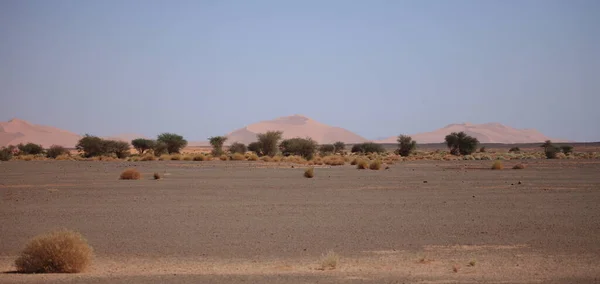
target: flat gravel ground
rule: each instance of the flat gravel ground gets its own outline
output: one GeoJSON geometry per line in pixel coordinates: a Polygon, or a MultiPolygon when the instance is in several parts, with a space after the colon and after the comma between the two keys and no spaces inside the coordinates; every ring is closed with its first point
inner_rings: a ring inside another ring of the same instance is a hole
{"type": "Polygon", "coordinates": [[[82,232],[97,254],[92,267],[83,274],[28,275],[11,273],[0,274],[0,283],[378,283],[428,282],[593,283],[600,281],[600,160],[526,160],[526,170],[511,170],[518,161],[504,161],[505,170],[489,170],[493,161],[438,161],[400,162],[385,170],[357,170],[354,166],[316,167],[313,179],[303,178],[304,166],[281,163],[219,161],[203,162],[168,161],[136,162],[15,161],[0,163],[0,271],[14,271],[13,261],[29,238],[56,228],[66,228],[82,232]],[[318,270],[321,256],[332,249],[340,258],[337,269],[328,271],[318,270]],[[142,180],[118,180],[120,173],[131,166],[142,172],[142,180]],[[163,176],[159,181],[151,178],[156,171],[163,176]]]}

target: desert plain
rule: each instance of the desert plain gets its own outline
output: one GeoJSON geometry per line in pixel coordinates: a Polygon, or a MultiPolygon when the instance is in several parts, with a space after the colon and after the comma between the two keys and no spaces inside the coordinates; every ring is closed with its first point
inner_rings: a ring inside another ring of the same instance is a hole
{"type": "Polygon", "coordinates": [[[0,163],[0,283],[469,283],[597,283],[600,279],[600,160],[546,160],[504,161],[504,170],[490,170],[491,161],[407,161],[393,164],[386,170],[357,170],[353,165],[315,167],[315,178],[303,178],[303,165],[241,161],[162,161],[140,162],[14,161],[0,163]],[[92,265],[85,272],[77,274],[15,274],[14,260],[29,238],[56,228],[76,230],[85,236],[95,253],[92,265]],[[321,256],[332,250],[339,258],[335,269],[320,270],[321,256]],[[142,174],[141,180],[118,180],[119,175],[125,168],[137,168],[142,174]],[[511,170],[512,165],[523,162],[527,167],[522,170],[511,170]],[[155,172],[164,178],[152,180],[155,172]]]}

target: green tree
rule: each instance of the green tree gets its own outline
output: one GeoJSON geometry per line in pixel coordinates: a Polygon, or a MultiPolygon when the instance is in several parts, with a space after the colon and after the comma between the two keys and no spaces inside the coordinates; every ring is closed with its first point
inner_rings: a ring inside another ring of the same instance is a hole
{"type": "Polygon", "coordinates": [[[86,134],[77,142],[76,149],[80,152],[82,152],[82,155],[87,158],[96,156],[100,156],[105,154],[105,146],[102,139],[99,137],[86,134]]]}
{"type": "Polygon", "coordinates": [[[235,142],[230,145],[229,150],[232,154],[233,153],[245,154],[247,151],[248,150],[245,144],[237,142],[235,142]]]}
{"type": "Polygon", "coordinates": [[[122,159],[127,157],[131,153],[129,152],[130,148],[129,143],[128,143],[124,141],[108,140],[104,140],[102,141],[103,147],[103,155],[107,155],[114,154],[117,158],[122,159]]]}
{"type": "Polygon", "coordinates": [[[475,152],[479,143],[479,141],[475,138],[470,136],[463,132],[453,132],[446,136],[445,139],[447,145],[450,150],[451,154],[456,155],[469,155],[475,152]]]}
{"type": "Polygon", "coordinates": [[[309,138],[294,138],[288,139],[282,141],[280,145],[280,149],[283,155],[287,156],[294,155],[298,155],[303,157],[308,160],[312,159],[317,148],[317,143],[313,139],[309,138]]]}
{"type": "Polygon", "coordinates": [[[212,153],[213,156],[219,156],[223,154],[224,153],[223,148],[224,143],[226,142],[228,138],[224,136],[216,136],[214,137],[210,137],[209,140],[210,143],[213,148],[212,153]]]}
{"type": "Polygon", "coordinates": [[[13,152],[10,148],[6,147],[1,147],[0,150],[0,161],[9,161],[13,156],[13,152]]]}
{"type": "Polygon", "coordinates": [[[344,152],[346,147],[345,143],[340,141],[338,141],[333,144],[334,148],[334,152],[336,153],[340,153],[340,154],[344,152]]]}
{"type": "Polygon", "coordinates": [[[279,141],[282,139],[283,133],[282,131],[269,131],[265,133],[257,134],[257,139],[259,143],[260,147],[260,151],[262,155],[265,155],[273,157],[277,154],[279,141]]]}
{"type": "Polygon", "coordinates": [[[167,144],[161,141],[157,141],[154,146],[152,150],[154,155],[157,156],[157,157],[167,153],[167,144]]]}
{"type": "Polygon", "coordinates": [[[397,153],[400,155],[405,157],[410,155],[416,148],[417,142],[412,140],[412,137],[404,135],[399,135],[397,139],[398,145],[397,153]]]}
{"type": "Polygon", "coordinates": [[[335,152],[335,146],[331,144],[324,144],[320,146],[319,147],[319,151],[321,156],[325,156],[331,154],[335,152]]]}
{"type": "Polygon", "coordinates": [[[149,139],[142,138],[138,138],[131,141],[131,145],[137,150],[140,155],[142,155],[147,151],[151,150],[155,147],[156,141],[149,139]]]}
{"type": "Polygon", "coordinates": [[[354,153],[361,153],[365,154],[372,153],[384,153],[385,151],[384,147],[381,145],[376,143],[370,142],[366,142],[364,143],[356,144],[352,146],[351,152],[354,153]]]}
{"type": "Polygon", "coordinates": [[[568,155],[573,152],[573,146],[569,145],[562,145],[564,146],[560,146],[560,147],[562,151],[565,155],[568,155]]]}
{"type": "Polygon", "coordinates": [[[54,159],[61,155],[69,153],[68,152],[68,150],[62,146],[58,145],[51,145],[46,152],[46,157],[54,159]]]}
{"type": "Polygon", "coordinates": [[[42,154],[44,150],[42,146],[37,144],[31,143],[23,144],[21,143],[16,146],[19,150],[19,154],[30,155],[35,155],[42,154]]]}
{"type": "Polygon", "coordinates": [[[172,133],[163,133],[159,135],[158,136],[157,141],[165,143],[167,147],[166,146],[168,154],[179,153],[185,147],[187,146],[187,141],[180,135],[172,133]]]}
{"type": "Polygon", "coordinates": [[[262,145],[259,143],[261,142],[255,141],[257,142],[252,142],[249,144],[248,145],[248,150],[253,152],[260,156],[264,155],[262,152],[262,145]]]}

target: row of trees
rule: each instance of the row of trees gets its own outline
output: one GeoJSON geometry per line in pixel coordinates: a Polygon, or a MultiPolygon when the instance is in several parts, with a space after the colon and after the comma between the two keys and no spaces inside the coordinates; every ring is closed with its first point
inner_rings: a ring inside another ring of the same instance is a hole
{"type": "Polygon", "coordinates": [[[40,144],[30,143],[24,144],[21,143],[17,145],[10,145],[6,147],[2,147],[0,150],[0,161],[6,161],[10,160],[13,156],[28,155],[44,155],[49,158],[55,158],[61,155],[69,153],[67,149],[61,146],[57,145],[53,145],[47,149],[44,149],[40,144]]]}

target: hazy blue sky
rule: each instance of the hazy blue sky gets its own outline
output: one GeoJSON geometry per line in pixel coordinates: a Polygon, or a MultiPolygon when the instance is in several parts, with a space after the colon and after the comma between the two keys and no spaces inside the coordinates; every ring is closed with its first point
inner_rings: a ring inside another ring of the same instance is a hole
{"type": "Polygon", "coordinates": [[[468,121],[473,123],[496,122],[519,128],[535,128],[552,137],[600,141],[600,0],[548,0],[496,1],[422,0],[408,1],[292,0],[122,1],[0,0],[0,121],[16,117],[77,132],[104,135],[123,133],[138,133],[151,136],[166,131],[181,133],[190,140],[202,140],[259,121],[299,113],[327,124],[344,127],[368,138],[374,138],[430,131],[449,124],[468,121]]]}

